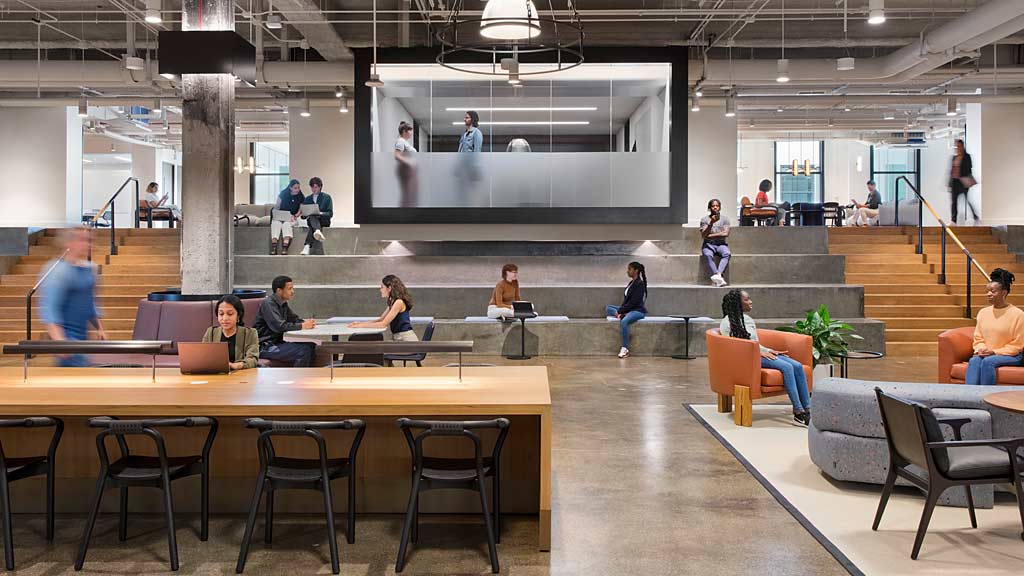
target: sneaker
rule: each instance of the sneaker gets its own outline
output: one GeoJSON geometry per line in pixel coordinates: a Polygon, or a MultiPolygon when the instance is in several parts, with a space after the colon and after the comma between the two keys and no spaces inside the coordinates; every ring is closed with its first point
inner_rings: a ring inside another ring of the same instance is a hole
{"type": "Polygon", "coordinates": [[[721,279],[721,276],[718,274],[714,274],[709,277],[713,285],[718,286],[721,279]]]}
{"type": "Polygon", "coordinates": [[[273,243],[270,251],[270,255],[277,255],[278,250],[277,249],[277,242],[273,243]]]}
{"type": "Polygon", "coordinates": [[[289,246],[288,244],[283,244],[280,250],[280,254],[283,255],[287,255],[289,246]]]}
{"type": "Polygon", "coordinates": [[[728,282],[723,278],[721,278],[720,282],[718,285],[718,287],[724,287],[728,285],[728,282]]]}
{"type": "Polygon", "coordinates": [[[810,420],[810,415],[804,411],[799,413],[794,413],[793,417],[794,423],[800,426],[805,427],[809,426],[810,420]]]}
{"type": "Polygon", "coordinates": [[[621,347],[619,352],[618,354],[618,358],[626,358],[630,356],[630,351],[625,347],[621,347]]]}
{"type": "Polygon", "coordinates": [[[309,255],[310,251],[310,247],[307,243],[307,245],[304,245],[300,253],[300,255],[309,255]]]}
{"type": "Polygon", "coordinates": [[[317,229],[319,230],[314,231],[313,235],[315,239],[321,242],[325,241],[325,237],[321,230],[317,229]]]}

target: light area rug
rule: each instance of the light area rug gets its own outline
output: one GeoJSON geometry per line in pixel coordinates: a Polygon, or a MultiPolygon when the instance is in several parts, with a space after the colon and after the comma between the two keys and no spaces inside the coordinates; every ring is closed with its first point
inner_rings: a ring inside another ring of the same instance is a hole
{"type": "Polygon", "coordinates": [[[752,427],[735,426],[731,414],[719,414],[715,405],[687,405],[689,412],[709,430],[816,539],[844,565],[851,574],[882,575],[920,574],[929,576],[1024,575],[1024,542],[1021,538],[1022,527],[1017,505],[1012,496],[998,493],[994,509],[977,509],[978,529],[971,529],[967,509],[940,506],[935,509],[918,560],[910,560],[910,554],[924,503],[922,493],[909,488],[898,488],[889,501],[878,531],[871,528],[882,486],[834,481],[826,477],[811,461],[808,454],[807,429],[793,425],[790,406],[754,405],[752,427]]]}

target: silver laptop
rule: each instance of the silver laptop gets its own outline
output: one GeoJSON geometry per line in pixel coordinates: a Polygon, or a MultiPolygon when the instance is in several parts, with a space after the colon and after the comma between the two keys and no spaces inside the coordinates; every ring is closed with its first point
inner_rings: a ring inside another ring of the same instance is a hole
{"type": "Polygon", "coordinates": [[[229,359],[228,342],[178,342],[179,366],[182,374],[217,374],[229,372],[229,359]]]}
{"type": "Polygon", "coordinates": [[[313,215],[319,215],[320,213],[319,207],[315,204],[304,204],[300,206],[300,212],[302,216],[307,217],[313,215]]]}
{"type": "Polygon", "coordinates": [[[283,210],[274,209],[272,212],[272,219],[276,221],[280,221],[282,222],[289,221],[292,219],[292,215],[288,210],[283,210]]]}

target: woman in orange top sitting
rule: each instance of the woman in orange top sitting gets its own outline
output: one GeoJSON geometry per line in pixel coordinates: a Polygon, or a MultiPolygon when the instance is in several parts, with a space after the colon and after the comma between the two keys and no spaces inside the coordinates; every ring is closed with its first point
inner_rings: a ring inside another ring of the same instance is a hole
{"type": "Polygon", "coordinates": [[[998,268],[993,270],[986,288],[986,296],[991,305],[979,311],[974,336],[974,356],[970,359],[965,379],[965,384],[978,385],[995,385],[997,381],[997,370],[1000,366],[1021,365],[1024,353],[1024,311],[1006,301],[1015,277],[1011,272],[998,268]]]}
{"type": "Polygon", "coordinates": [[[504,319],[513,317],[512,302],[521,300],[518,278],[518,267],[511,263],[503,266],[501,272],[502,280],[497,283],[490,299],[487,311],[487,317],[494,319],[504,319]]]}

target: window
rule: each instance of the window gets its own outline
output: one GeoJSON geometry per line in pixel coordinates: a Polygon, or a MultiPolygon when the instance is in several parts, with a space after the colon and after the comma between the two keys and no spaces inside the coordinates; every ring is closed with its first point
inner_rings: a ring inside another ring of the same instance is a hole
{"type": "MultiPolygon", "coordinates": [[[[872,147],[871,154],[871,179],[875,180],[877,188],[881,195],[883,202],[890,202],[895,198],[897,190],[897,181],[901,176],[905,176],[915,188],[919,188],[920,176],[920,149],[912,148],[872,147]]],[[[899,184],[899,194],[901,200],[913,195],[905,184],[899,184]]]]}
{"type": "Polygon", "coordinates": [[[823,170],[824,142],[816,141],[775,141],[775,187],[777,191],[777,203],[787,202],[793,204],[801,202],[822,203],[824,183],[823,170]],[[810,165],[810,176],[804,173],[807,161],[810,165]],[[794,161],[797,165],[797,175],[792,174],[794,161]]]}
{"type": "Polygon", "coordinates": [[[250,176],[251,199],[254,204],[271,204],[276,202],[277,195],[287,186],[290,179],[289,166],[289,142],[259,142],[250,144],[249,154],[254,158],[257,171],[250,176]]]}

